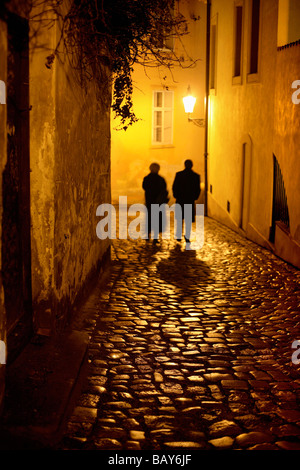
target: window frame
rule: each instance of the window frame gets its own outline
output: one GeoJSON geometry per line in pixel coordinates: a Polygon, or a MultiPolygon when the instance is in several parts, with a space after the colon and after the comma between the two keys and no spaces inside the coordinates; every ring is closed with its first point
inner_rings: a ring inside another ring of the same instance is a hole
{"type": "Polygon", "coordinates": [[[210,43],[210,67],[209,84],[210,94],[216,94],[217,84],[217,66],[218,44],[218,12],[211,20],[210,43]]]}
{"type": "MultiPolygon", "coordinates": [[[[166,38],[165,33],[166,32],[162,29],[160,32],[160,28],[158,28],[158,34],[161,32],[162,40],[161,39],[161,44],[154,48],[158,51],[164,52],[167,53],[171,53],[175,51],[175,34],[172,30],[166,38]]],[[[173,0],[173,5],[171,9],[171,13],[173,17],[178,13],[179,9],[179,0],[173,0]]]]}
{"type": "Polygon", "coordinates": [[[174,136],[174,90],[158,89],[154,89],[152,93],[152,111],[151,142],[152,146],[156,147],[160,147],[173,146],[174,136]],[[165,111],[171,111],[171,140],[165,140],[165,111]],[[162,112],[162,121],[160,126],[155,126],[155,112],[160,111],[162,112]],[[158,93],[162,93],[162,106],[160,107],[155,105],[156,95],[158,93]],[[165,106],[165,93],[171,93],[171,106],[165,106]],[[157,128],[161,128],[161,133],[162,137],[160,142],[155,139],[155,131],[157,128]]]}
{"type": "Polygon", "coordinates": [[[233,85],[242,84],[243,80],[243,63],[244,63],[243,59],[244,53],[243,54],[244,44],[244,17],[245,13],[244,2],[243,0],[236,0],[234,3],[234,21],[233,25],[234,29],[233,34],[233,53],[232,76],[232,81],[233,85]],[[236,74],[236,62],[237,56],[236,58],[237,50],[237,14],[238,8],[242,8],[241,17],[241,23],[240,46],[239,74],[236,74]]]}

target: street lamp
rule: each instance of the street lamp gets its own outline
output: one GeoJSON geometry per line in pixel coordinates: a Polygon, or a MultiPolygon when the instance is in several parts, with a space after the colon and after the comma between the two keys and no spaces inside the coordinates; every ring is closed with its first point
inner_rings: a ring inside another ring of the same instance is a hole
{"type": "Polygon", "coordinates": [[[191,122],[200,127],[205,127],[205,119],[191,118],[190,116],[193,112],[196,101],[196,99],[191,93],[190,86],[188,86],[187,94],[188,95],[183,98],[183,102],[185,111],[188,115],[188,121],[191,122]]]}

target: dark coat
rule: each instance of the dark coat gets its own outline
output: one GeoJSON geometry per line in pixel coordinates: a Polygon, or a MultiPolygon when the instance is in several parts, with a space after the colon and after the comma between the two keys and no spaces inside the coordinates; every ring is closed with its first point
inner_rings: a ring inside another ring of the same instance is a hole
{"type": "MultiPolygon", "coordinates": [[[[145,197],[146,205],[148,213],[148,234],[150,234],[152,228],[151,213],[151,204],[158,204],[160,205],[169,201],[167,187],[165,179],[156,173],[149,173],[143,180],[142,186],[145,191],[145,197]]],[[[159,233],[163,232],[165,225],[165,221],[162,212],[160,212],[159,217],[159,233]]]]}
{"type": "MultiPolygon", "coordinates": [[[[195,219],[195,202],[198,198],[201,192],[200,185],[200,175],[190,169],[184,169],[183,171],[177,172],[172,186],[173,194],[177,204],[181,205],[183,211],[184,204],[193,204],[193,222],[195,219]]],[[[184,219],[184,212],[183,217],[184,219]]]]}
{"type": "Polygon", "coordinates": [[[144,178],[142,187],[145,191],[145,196],[146,206],[148,207],[152,204],[160,204],[168,202],[167,191],[167,187],[165,179],[156,173],[150,173],[144,178]]]}

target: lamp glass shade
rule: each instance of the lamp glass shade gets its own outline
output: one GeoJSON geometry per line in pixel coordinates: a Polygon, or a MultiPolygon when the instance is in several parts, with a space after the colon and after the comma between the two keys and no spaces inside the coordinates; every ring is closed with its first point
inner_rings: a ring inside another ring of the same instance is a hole
{"type": "Polygon", "coordinates": [[[183,102],[186,114],[187,113],[193,113],[194,108],[196,100],[196,98],[191,95],[189,95],[183,98],[183,102]]]}

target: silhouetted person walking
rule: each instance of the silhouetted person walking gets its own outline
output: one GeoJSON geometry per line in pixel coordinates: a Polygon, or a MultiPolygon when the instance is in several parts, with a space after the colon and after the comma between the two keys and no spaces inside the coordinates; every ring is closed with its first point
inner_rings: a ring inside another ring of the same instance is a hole
{"type": "Polygon", "coordinates": [[[156,204],[161,205],[168,202],[168,194],[166,182],[164,178],[159,175],[160,166],[156,163],[152,163],[150,166],[150,173],[145,177],[144,177],[142,186],[145,191],[145,199],[148,215],[148,238],[150,238],[151,232],[153,230],[153,235],[154,243],[157,243],[158,235],[163,231],[164,213],[163,206],[161,209],[159,216],[159,220],[152,220],[151,213],[151,209],[152,205],[156,204]]]}
{"type": "Polygon", "coordinates": [[[200,194],[200,175],[192,170],[193,162],[189,159],[184,162],[185,168],[183,171],[177,172],[172,187],[173,195],[176,200],[176,204],[180,206],[182,212],[176,214],[177,224],[176,236],[177,240],[181,240],[182,232],[182,221],[185,220],[185,239],[188,244],[190,242],[191,226],[195,219],[195,202],[198,198],[200,194]],[[185,205],[189,205],[188,207],[184,207],[185,205]]]}

